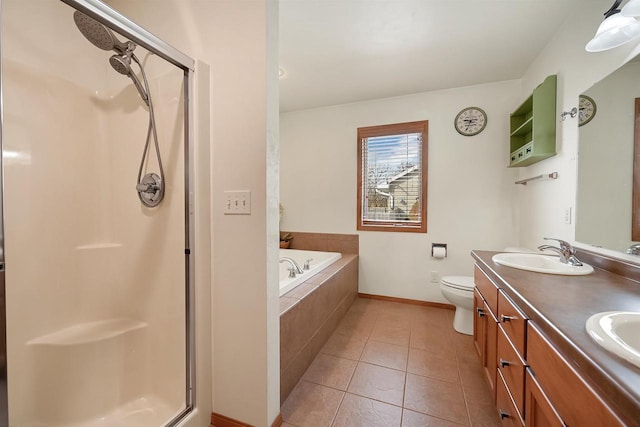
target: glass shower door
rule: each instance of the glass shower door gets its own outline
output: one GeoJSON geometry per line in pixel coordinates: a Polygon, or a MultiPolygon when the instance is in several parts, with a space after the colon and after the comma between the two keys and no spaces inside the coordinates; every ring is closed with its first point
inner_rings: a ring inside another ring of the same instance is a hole
{"type": "Polygon", "coordinates": [[[8,381],[10,426],[162,426],[170,423],[191,408],[189,345],[189,277],[187,191],[185,71],[140,46],[129,45],[126,37],[113,32],[115,40],[127,48],[98,47],[74,21],[74,9],[60,2],[29,0],[2,0],[2,35],[3,145],[8,381]],[[153,192],[155,187],[141,187],[139,176],[162,170],[164,199],[154,208],[141,204],[140,192],[153,192]],[[159,149],[155,151],[149,111],[153,111],[159,149]],[[129,74],[117,69],[114,61],[130,62],[129,74]]]}

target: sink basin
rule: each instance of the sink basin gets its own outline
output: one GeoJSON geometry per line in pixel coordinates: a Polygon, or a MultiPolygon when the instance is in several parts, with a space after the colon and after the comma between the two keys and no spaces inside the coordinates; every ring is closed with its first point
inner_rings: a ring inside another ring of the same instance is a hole
{"type": "Polygon", "coordinates": [[[640,367],[640,329],[640,312],[631,312],[613,311],[598,313],[592,316],[586,321],[586,330],[597,343],[607,350],[625,359],[636,366],[640,367]]]}
{"type": "Polygon", "coordinates": [[[506,266],[524,270],[548,274],[565,275],[586,275],[593,272],[593,267],[586,264],[582,266],[573,266],[559,262],[559,257],[533,253],[501,253],[493,256],[492,259],[495,263],[506,266]]]}

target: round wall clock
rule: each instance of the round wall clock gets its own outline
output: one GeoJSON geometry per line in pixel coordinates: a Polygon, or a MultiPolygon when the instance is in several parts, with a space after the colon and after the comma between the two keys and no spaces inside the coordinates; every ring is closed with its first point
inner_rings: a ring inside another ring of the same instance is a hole
{"type": "Polygon", "coordinates": [[[588,123],[593,119],[596,114],[597,108],[596,104],[594,100],[588,96],[584,95],[579,95],[579,107],[578,105],[579,112],[579,126],[582,126],[588,123]]]}
{"type": "Polygon", "coordinates": [[[487,122],[487,115],[481,108],[475,107],[468,107],[458,113],[454,121],[454,126],[458,133],[465,136],[470,136],[477,135],[485,129],[487,122]]]}

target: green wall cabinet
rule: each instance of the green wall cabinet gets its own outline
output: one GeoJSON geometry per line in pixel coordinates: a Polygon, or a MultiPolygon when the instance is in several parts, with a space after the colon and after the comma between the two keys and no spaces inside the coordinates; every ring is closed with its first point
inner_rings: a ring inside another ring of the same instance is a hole
{"type": "Polygon", "coordinates": [[[510,158],[509,167],[520,167],[527,166],[552,156],[556,154],[556,109],[557,75],[550,75],[533,92],[510,116],[510,158]]]}

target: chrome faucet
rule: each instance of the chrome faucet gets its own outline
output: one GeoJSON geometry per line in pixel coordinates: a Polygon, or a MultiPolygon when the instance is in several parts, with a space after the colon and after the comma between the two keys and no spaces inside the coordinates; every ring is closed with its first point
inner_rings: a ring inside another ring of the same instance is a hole
{"type": "Polygon", "coordinates": [[[313,261],[313,258],[310,258],[306,260],[303,267],[303,270],[309,270],[310,268],[310,262],[313,261]]]}
{"type": "Polygon", "coordinates": [[[289,268],[290,274],[289,278],[290,277],[295,277],[295,274],[303,274],[304,272],[296,262],[295,260],[289,257],[281,257],[279,261],[280,263],[284,262],[288,262],[291,266],[290,270],[289,268]]]}
{"type": "Polygon", "coordinates": [[[627,254],[636,255],[640,255],[640,243],[637,243],[633,244],[628,248],[626,252],[627,254]]]}
{"type": "Polygon", "coordinates": [[[541,251],[546,250],[550,250],[559,254],[560,258],[560,262],[574,266],[581,266],[584,264],[580,261],[579,261],[575,255],[576,251],[575,250],[570,243],[560,239],[550,238],[545,237],[544,240],[553,240],[559,242],[559,248],[551,245],[542,245],[537,248],[541,251]]]}

